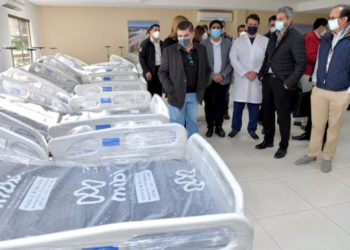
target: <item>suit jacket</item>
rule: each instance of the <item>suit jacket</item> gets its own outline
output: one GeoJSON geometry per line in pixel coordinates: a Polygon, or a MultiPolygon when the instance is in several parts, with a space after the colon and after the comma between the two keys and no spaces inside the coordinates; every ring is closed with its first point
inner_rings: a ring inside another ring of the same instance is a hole
{"type": "Polygon", "coordinates": [[[265,55],[264,61],[259,73],[259,79],[262,80],[269,72],[269,68],[271,67],[273,74],[287,86],[291,90],[297,88],[297,83],[305,72],[307,62],[306,55],[304,39],[302,35],[295,29],[291,26],[285,33],[281,40],[277,46],[277,41],[278,37],[276,32],[273,33],[270,38],[265,55]]]}
{"type": "MultiPolygon", "coordinates": [[[[232,46],[232,42],[226,38],[222,38],[220,46],[221,48],[221,53],[222,65],[220,73],[223,77],[224,79],[219,83],[222,85],[226,85],[231,83],[232,79],[232,72],[233,70],[230,61],[230,56],[229,58],[231,48],[232,46]]],[[[210,78],[211,80],[214,74],[213,70],[214,68],[214,54],[213,45],[210,38],[206,39],[208,40],[202,41],[202,43],[201,44],[205,46],[207,50],[208,59],[209,65],[212,69],[210,78]]]]}
{"type": "MultiPolygon", "coordinates": [[[[155,47],[153,43],[150,38],[147,38],[141,43],[140,48],[139,57],[139,61],[143,71],[144,77],[147,72],[150,72],[153,76],[155,73],[155,67],[156,69],[155,62],[155,47]]],[[[163,42],[159,40],[162,53],[163,53],[163,42]]]]}
{"type": "MultiPolygon", "coordinates": [[[[177,107],[181,109],[184,105],[187,88],[186,81],[186,75],[181,54],[181,47],[178,43],[164,49],[164,53],[159,71],[159,78],[166,92],[168,97],[168,101],[170,105],[177,107]]],[[[201,103],[204,97],[204,94],[206,87],[209,83],[211,70],[208,64],[207,53],[205,47],[197,43],[193,43],[193,48],[197,49],[198,55],[198,76],[197,89],[196,93],[198,102],[201,103]]]]}

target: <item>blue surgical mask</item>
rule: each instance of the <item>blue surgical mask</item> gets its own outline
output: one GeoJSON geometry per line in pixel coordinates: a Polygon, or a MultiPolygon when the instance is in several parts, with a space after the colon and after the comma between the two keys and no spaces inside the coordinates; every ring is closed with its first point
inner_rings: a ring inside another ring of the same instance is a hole
{"type": "Polygon", "coordinates": [[[339,27],[339,25],[338,18],[331,20],[328,21],[328,23],[330,30],[333,30],[331,31],[338,29],[339,27]]]}
{"type": "Polygon", "coordinates": [[[219,29],[211,29],[211,37],[215,39],[220,37],[221,35],[221,30],[219,29]]]}
{"type": "Polygon", "coordinates": [[[276,21],[275,28],[276,26],[276,29],[280,31],[284,29],[284,22],[282,21],[276,21]]]}
{"type": "Polygon", "coordinates": [[[191,39],[189,38],[180,38],[179,40],[178,38],[178,42],[183,48],[187,48],[191,43],[191,39]]]}

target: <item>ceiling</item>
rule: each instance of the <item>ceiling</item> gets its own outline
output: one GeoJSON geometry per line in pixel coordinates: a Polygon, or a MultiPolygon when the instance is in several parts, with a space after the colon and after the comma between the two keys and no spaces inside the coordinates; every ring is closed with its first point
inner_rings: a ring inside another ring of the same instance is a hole
{"type": "Polygon", "coordinates": [[[103,7],[120,7],[165,8],[175,8],[198,9],[248,9],[272,11],[277,9],[282,6],[288,5],[292,7],[297,11],[317,12],[318,11],[322,12],[326,9],[337,4],[350,4],[350,0],[275,0],[214,0],[169,0],[27,0],[35,5],[44,6],[80,6],[103,7]]]}

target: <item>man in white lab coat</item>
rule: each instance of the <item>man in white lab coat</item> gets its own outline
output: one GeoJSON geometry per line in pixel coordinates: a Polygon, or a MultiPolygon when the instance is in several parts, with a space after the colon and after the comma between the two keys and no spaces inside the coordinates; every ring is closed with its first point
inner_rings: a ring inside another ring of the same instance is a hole
{"type": "Polygon", "coordinates": [[[236,39],[232,46],[230,54],[230,58],[234,71],[233,97],[234,101],[234,106],[231,130],[229,137],[234,137],[241,130],[242,124],[242,115],[245,105],[247,104],[249,112],[249,117],[248,132],[253,139],[258,140],[259,138],[256,132],[259,115],[259,107],[262,102],[262,84],[257,75],[263,63],[264,57],[268,42],[268,39],[264,36],[257,34],[260,22],[259,16],[255,14],[250,14],[246,20],[247,32],[236,39]]]}

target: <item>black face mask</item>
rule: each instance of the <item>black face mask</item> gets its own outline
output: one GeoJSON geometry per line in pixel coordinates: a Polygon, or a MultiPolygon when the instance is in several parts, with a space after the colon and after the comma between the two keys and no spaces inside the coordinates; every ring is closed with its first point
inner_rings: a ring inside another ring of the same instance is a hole
{"type": "Polygon", "coordinates": [[[257,33],[258,29],[257,27],[248,26],[247,32],[249,33],[247,34],[254,35],[257,33]]]}

